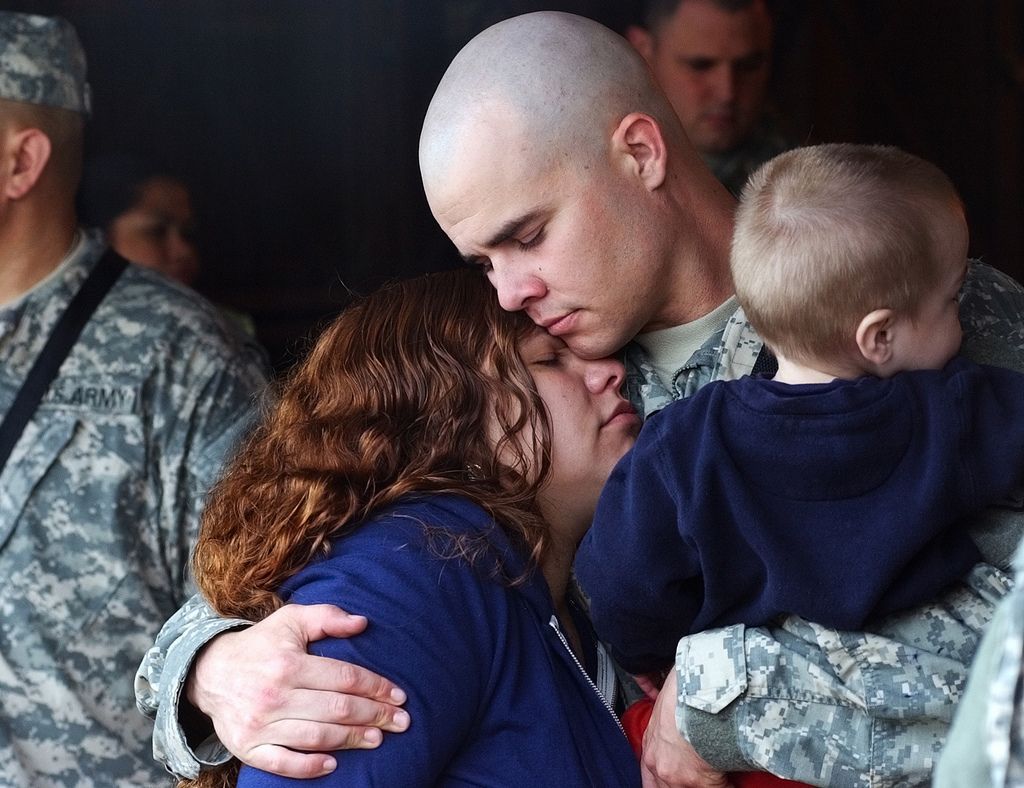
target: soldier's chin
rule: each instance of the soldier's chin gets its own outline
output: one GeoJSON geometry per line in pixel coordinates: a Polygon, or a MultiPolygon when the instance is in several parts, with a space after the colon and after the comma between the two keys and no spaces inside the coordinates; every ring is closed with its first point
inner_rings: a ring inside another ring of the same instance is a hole
{"type": "Polygon", "coordinates": [[[581,358],[593,360],[604,358],[615,355],[628,343],[628,339],[618,342],[611,337],[602,335],[596,336],[590,333],[582,332],[580,333],[570,334],[560,337],[571,351],[581,358]]]}
{"type": "Polygon", "coordinates": [[[741,138],[732,128],[727,133],[709,134],[706,138],[706,144],[700,147],[703,152],[715,154],[721,154],[728,153],[739,145],[741,138]]]}
{"type": "Polygon", "coordinates": [[[726,153],[739,146],[750,133],[752,126],[748,123],[740,123],[734,116],[726,117],[705,116],[702,121],[699,131],[699,149],[708,153],[726,153]]]}

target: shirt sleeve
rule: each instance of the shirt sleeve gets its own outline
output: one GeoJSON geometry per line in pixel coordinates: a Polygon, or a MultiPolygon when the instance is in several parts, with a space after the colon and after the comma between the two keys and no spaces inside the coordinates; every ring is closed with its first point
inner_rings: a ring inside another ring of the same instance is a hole
{"type": "Polygon", "coordinates": [[[329,559],[306,568],[288,585],[292,590],[289,602],[304,604],[331,603],[368,618],[368,629],[356,638],[318,640],[310,649],[321,655],[359,664],[394,681],[408,693],[406,707],[412,720],[409,729],[400,735],[386,734],[379,749],[351,750],[339,754],[336,773],[314,781],[294,781],[245,767],[238,786],[329,785],[362,786],[436,784],[457,754],[472,740],[486,705],[487,686],[493,680],[496,648],[506,628],[509,590],[487,579],[457,559],[443,559],[432,553],[418,525],[403,526],[391,522],[373,523],[343,540],[329,559]]]}
{"type": "Polygon", "coordinates": [[[962,353],[975,362],[994,365],[1024,372],[1024,287],[1009,276],[986,264],[972,260],[962,292],[960,315],[964,338],[962,353]]]}
{"type": "Polygon", "coordinates": [[[185,603],[162,627],[154,644],[145,655],[135,677],[134,687],[137,707],[142,714],[154,720],[153,757],[179,779],[195,779],[202,768],[224,764],[231,756],[215,737],[208,739],[195,751],[188,743],[188,737],[179,719],[179,711],[186,680],[197,655],[206,644],[223,632],[249,626],[252,622],[219,617],[202,596],[197,594],[185,603]]]}
{"type": "MultiPolygon", "coordinates": [[[[964,333],[962,354],[975,362],[1024,372],[1024,287],[1007,275],[988,265],[973,260],[964,286],[960,312],[964,333]]],[[[1024,498],[1023,483],[1005,503],[991,505],[968,520],[970,534],[987,562],[1008,570],[1014,550],[1024,534],[1024,514],[1021,509],[1024,498]]]]}
{"type": "Polygon", "coordinates": [[[160,524],[155,563],[166,579],[159,585],[167,597],[163,604],[168,611],[181,606],[165,623],[152,647],[147,651],[135,676],[136,705],[142,713],[154,720],[153,750],[154,758],[180,778],[196,778],[201,768],[225,762],[230,756],[214,737],[193,751],[178,718],[185,681],[198,652],[213,638],[227,630],[248,626],[250,622],[219,618],[199,594],[188,598],[196,589],[188,569],[207,493],[253,421],[256,400],[267,381],[266,358],[254,344],[216,336],[204,341],[181,343],[173,353],[166,353],[152,383],[151,418],[156,435],[151,450],[151,469],[159,499],[155,518],[160,524]]]}
{"type": "Polygon", "coordinates": [[[661,455],[661,435],[653,428],[671,412],[667,408],[645,426],[635,446],[617,465],[602,492],[591,529],[586,533],[576,557],[575,569],[582,588],[589,599],[591,617],[598,636],[609,645],[613,658],[634,675],[662,669],[673,661],[677,640],[688,632],[704,601],[698,552],[685,536],[684,507],[677,484],[673,484],[663,470],[675,467],[661,455]]]}
{"type": "Polygon", "coordinates": [[[161,479],[161,520],[164,524],[164,553],[172,587],[178,592],[173,604],[180,605],[196,590],[189,571],[189,563],[206,497],[228,461],[252,425],[257,411],[257,401],[267,382],[261,355],[249,346],[203,342],[184,359],[171,361],[172,367],[166,372],[169,379],[160,389],[167,393],[155,407],[166,436],[156,460],[156,471],[161,479]]]}

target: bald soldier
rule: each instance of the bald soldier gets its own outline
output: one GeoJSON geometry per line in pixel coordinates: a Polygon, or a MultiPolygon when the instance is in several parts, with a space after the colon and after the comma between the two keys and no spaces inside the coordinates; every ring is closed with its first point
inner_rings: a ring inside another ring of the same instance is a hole
{"type": "MultiPolygon", "coordinates": [[[[579,354],[593,358],[624,351],[630,396],[646,415],[712,381],[772,368],[772,360],[733,297],[727,263],[734,203],[688,142],[671,107],[640,58],[624,40],[592,20],[544,11],[507,20],[480,33],[455,58],[438,87],[424,121],[419,155],[425,191],[433,213],[462,256],[482,269],[506,309],[521,310],[579,354]]],[[[978,601],[1006,592],[993,568],[994,586],[959,585],[934,603],[907,614],[902,631],[919,627],[912,643],[890,640],[883,620],[870,633],[837,633],[793,617],[767,628],[731,627],[686,637],[658,701],[645,743],[644,770],[647,785],[726,785],[726,770],[759,769],[818,784],[859,785],[926,782],[985,622],[978,601]]],[[[228,748],[255,766],[296,776],[320,775],[337,764],[325,751],[378,743],[371,726],[404,727],[389,685],[342,664],[325,665],[303,654],[306,642],[344,626],[345,614],[329,609],[283,609],[254,627],[210,640],[210,633],[245,626],[247,622],[217,620],[196,599],[168,624],[142,673],[151,681],[142,699],[159,710],[157,749],[175,771],[194,774],[201,765],[174,716],[189,701],[209,716],[228,748]],[[275,665],[269,676],[262,664],[271,653],[275,665]],[[364,699],[335,695],[334,690],[361,693],[364,699]]],[[[1021,363],[1024,353],[1021,317],[1024,289],[989,267],[973,265],[961,307],[969,353],[1021,363]]]]}

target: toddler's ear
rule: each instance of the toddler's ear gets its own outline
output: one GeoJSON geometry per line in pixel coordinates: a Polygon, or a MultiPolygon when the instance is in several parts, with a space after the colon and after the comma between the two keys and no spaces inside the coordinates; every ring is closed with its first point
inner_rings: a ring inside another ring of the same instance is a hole
{"type": "Polygon", "coordinates": [[[864,359],[872,365],[880,369],[886,366],[893,359],[893,352],[894,334],[897,321],[895,312],[891,309],[886,308],[872,311],[862,319],[857,328],[856,337],[857,346],[864,359]]]}

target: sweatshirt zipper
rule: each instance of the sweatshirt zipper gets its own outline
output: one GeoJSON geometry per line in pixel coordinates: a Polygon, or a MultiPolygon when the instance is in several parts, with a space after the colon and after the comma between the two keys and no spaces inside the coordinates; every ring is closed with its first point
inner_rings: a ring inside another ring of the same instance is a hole
{"type": "Polygon", "coordinates": [[[620,731],[625,737],[625,732],[618,717],[605,697],[598,689],[596,685],[586,672],[579,660],[573,652],[561,630],[556,616],[552,615],[549,623],[584,678],[591,687],[615,722],[620,731]]]}

